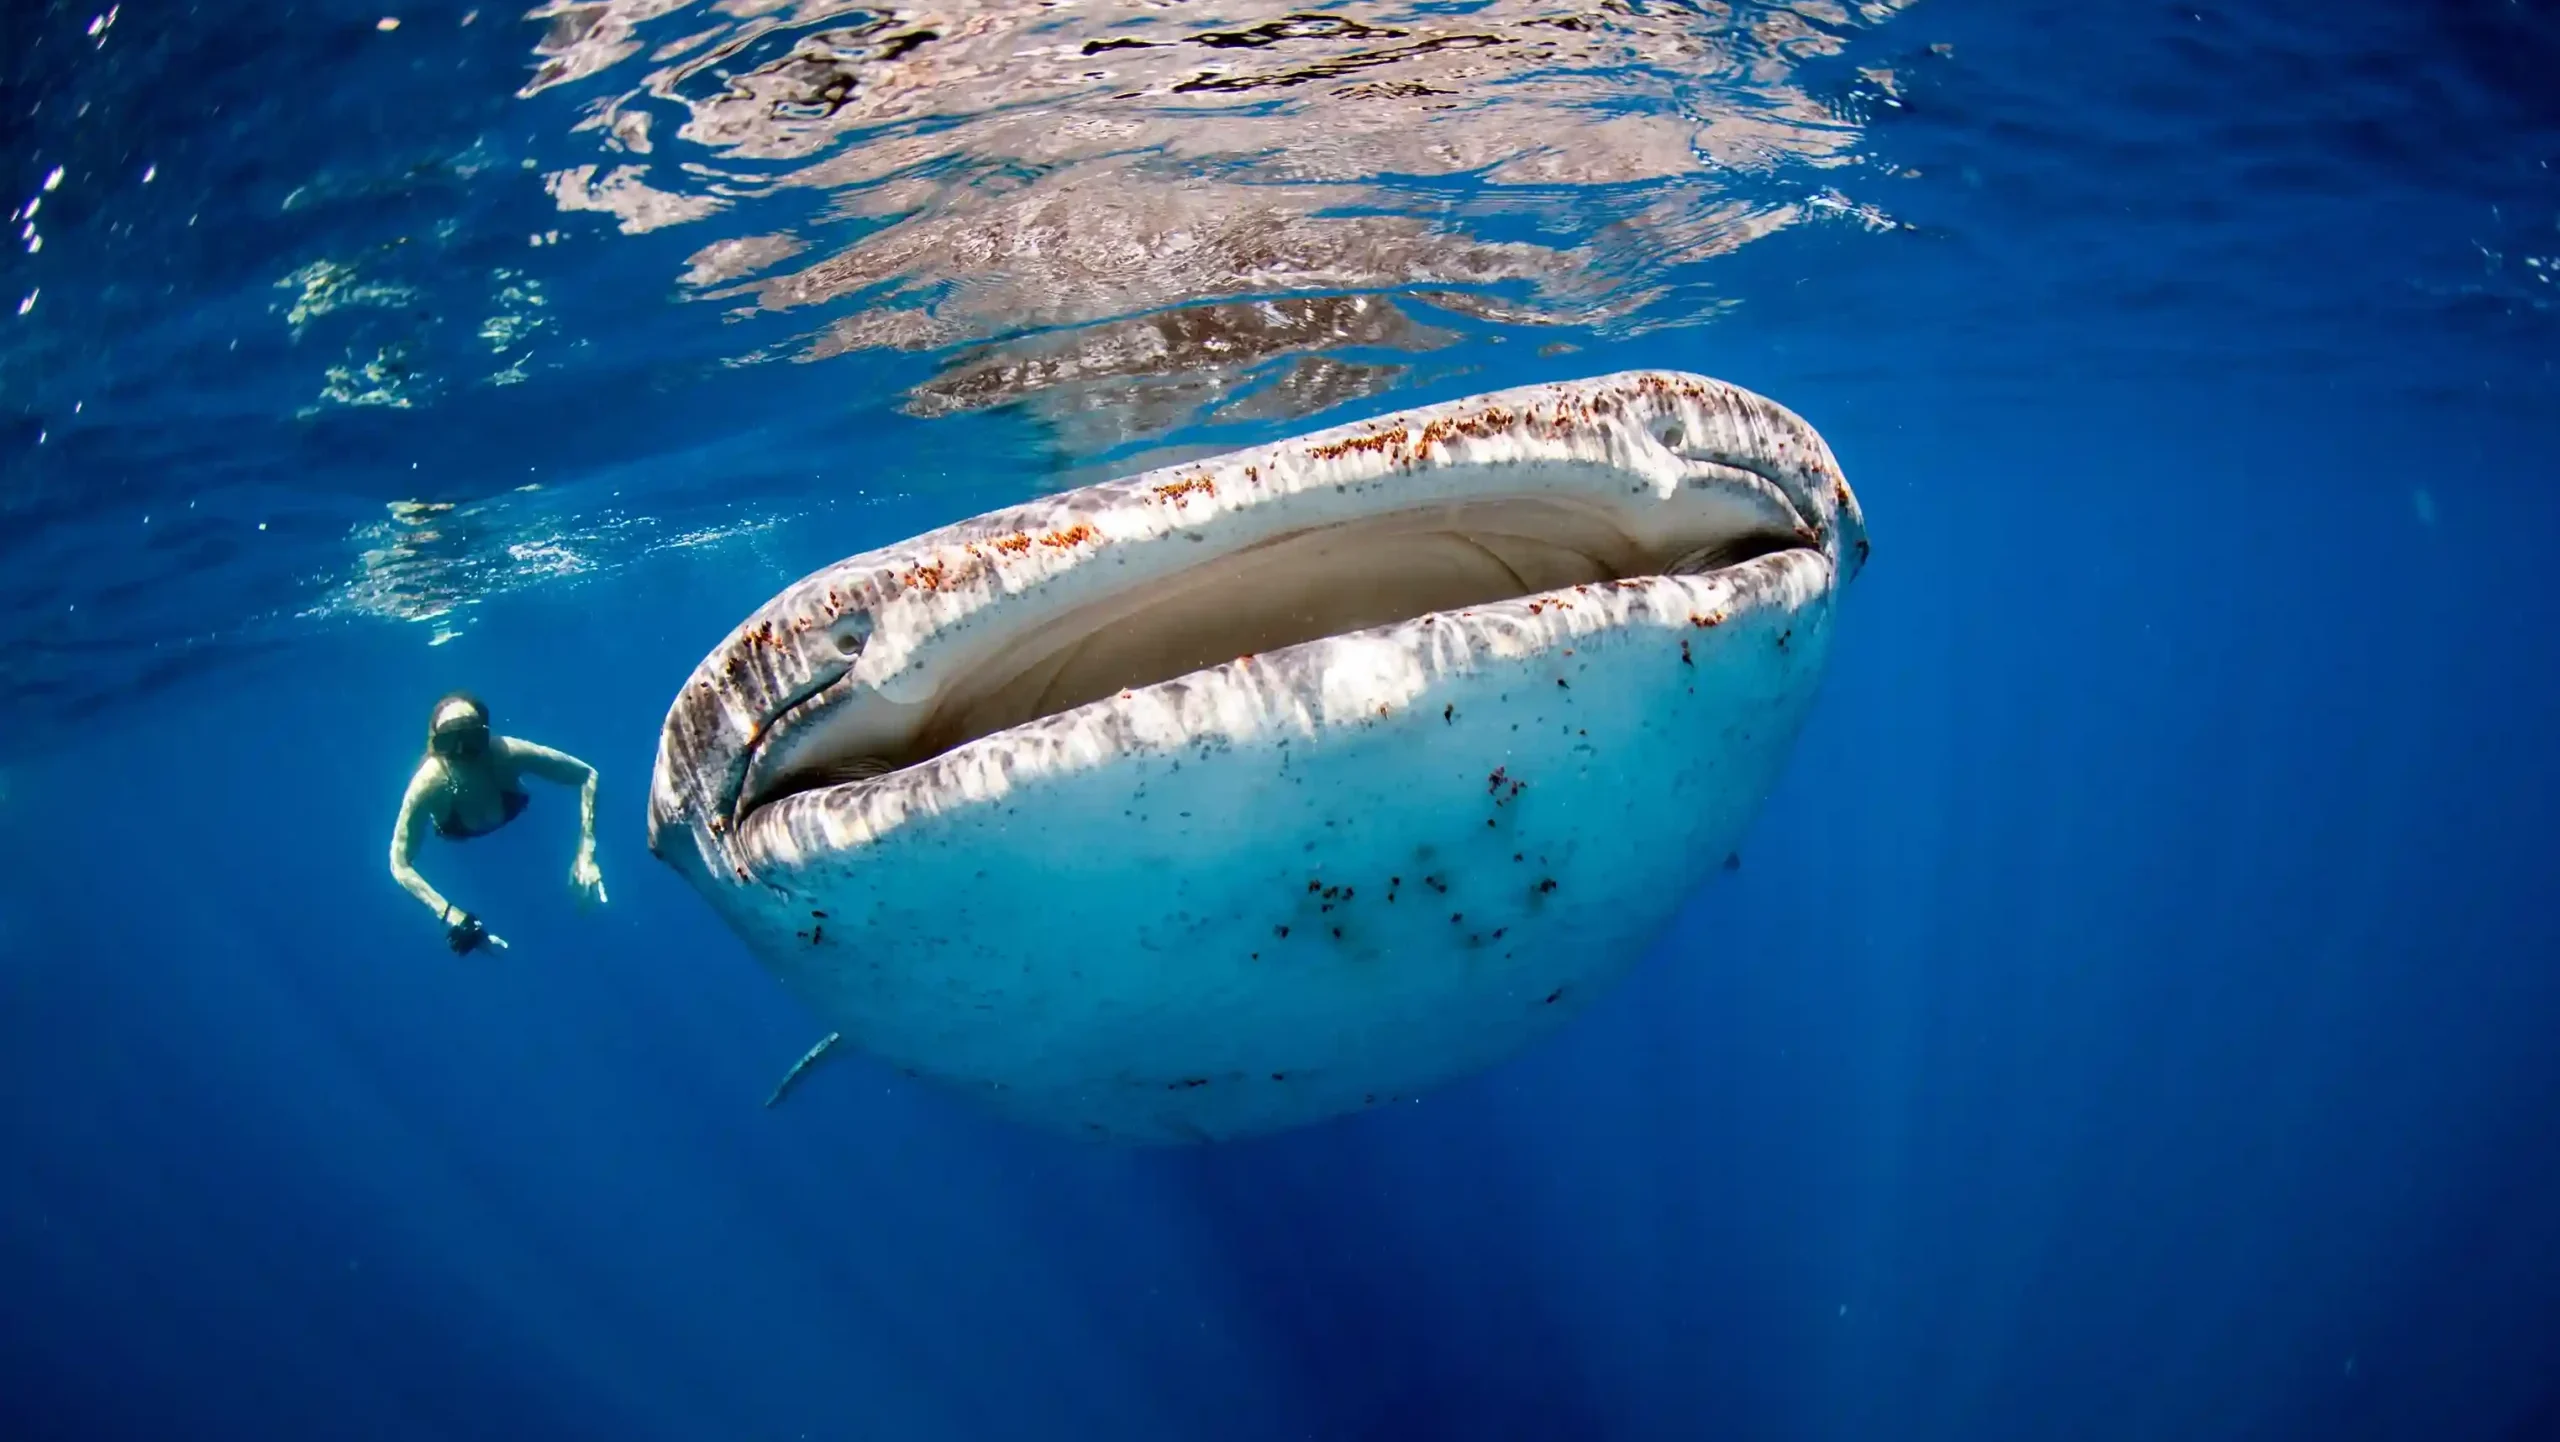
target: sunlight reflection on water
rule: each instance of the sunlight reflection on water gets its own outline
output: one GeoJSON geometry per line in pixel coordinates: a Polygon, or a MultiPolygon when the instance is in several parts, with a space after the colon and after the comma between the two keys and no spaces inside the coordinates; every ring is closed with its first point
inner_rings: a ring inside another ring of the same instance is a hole
{"type": "Polygon", "coordinates": [[[1812,220],[1890,229],[1888,217],[1837,192],[1827,175],[1859,163],[1863,108],[1898,103],[1893,69],[1873,64],[1816,88],[1805,73],[1906,2],[1860,4],[1376,4],[1316,15],[1266,0],[1060,6],[1036,0],[880,9],[813,3],[553,0],[526,97],[557,89],[584,99],[579,122],[604,157],[545,172],[559,209],[610,213],[629,234],[722,221],[677,277],[690,295],[740,314],[806,314],[797,342],[759,356],[811,360],[865,350],[941,352],[939,372],[905,402],[924,416],[1026,401],[1095,450],[1208,417],[1296,418],[1394,389],[1414,356],[1458,339],[1426,312],[1501,326],[1624,334],[1707,321],[1723,302],[1681,279],[1681,268],[1812,220]]]}

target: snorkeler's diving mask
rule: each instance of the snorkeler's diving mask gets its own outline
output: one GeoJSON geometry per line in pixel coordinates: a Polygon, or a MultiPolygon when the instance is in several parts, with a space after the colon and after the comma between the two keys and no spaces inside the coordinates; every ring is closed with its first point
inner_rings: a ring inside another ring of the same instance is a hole
{"type": "Polygon", "coordinates": [[[479,707],[467,699],[456,698],[444,702],[435,713],[431,723],[430,744],[439,755],[458,758],[476,756],[486,749],[490,735],[487,717],[479,707]]]}

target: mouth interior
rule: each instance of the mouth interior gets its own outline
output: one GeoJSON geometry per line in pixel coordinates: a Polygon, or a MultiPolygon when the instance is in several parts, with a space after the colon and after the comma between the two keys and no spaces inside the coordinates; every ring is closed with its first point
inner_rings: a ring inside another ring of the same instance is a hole
{"type": "MultiPolygon", "coordinates": [[[[1671,505],[1652,495],[1633,497],[1623,513],[1588,497],[1499,496],[1366,517],[1315,528],[1202,559],[1199,564],[1082,606],[1044,614],[1026,605],[1020,629],[994,639],[925,706],[902,717],[829,715],[793,739],[788,761],[752,785],[753,803],[911,766],[971,741],[1119,693],[1294,644],[1579,585],[1653,575],[1704,574],[1780,551],[1807,548],[1792,510],[1761,489],[1687,490],[1671,505]]],[[[886,703],[853,699],[835,705],[838,713],[876,710],[886,703]]]]}

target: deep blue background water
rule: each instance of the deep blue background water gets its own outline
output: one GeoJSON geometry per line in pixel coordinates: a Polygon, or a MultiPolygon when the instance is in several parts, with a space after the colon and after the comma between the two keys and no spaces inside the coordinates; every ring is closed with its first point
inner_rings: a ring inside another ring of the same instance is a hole
{"type": "MultiPolygon", "coordinates": [[[[0,1400],[10,1437],[1032,1438],[2535,1439],[2560,1435],[2560,959],[2553,549],[2560,540],[2560,323],[2527,256],[2560,256],[2560,36],[2548,7],[2037,7],[1927,0],[1874,44],[1953,46],[1945,70],[1869,131],[1902,232],[1800,229],[1718,261],[1729,319],[1555,357],[1482,339],[1416,399],[1641,363],[1703,369],[1782,399],[1824,430],[1863,498],[1878,550],[1848,602],[1826,695],[1745,850],[1631,981],[1551,1046],[1396,1112],[1214,1151],[1110,1153],[1023,1134],[860,1062],[828,1068],[771,1113],[756,1104],[817,1030],[641,844],[643,788],[666,699],[703,650],[780,583],[836,556],[1049,484],[1039,436],[1002,416],[920,423],[860,402],[878,361],[634,383],[668,322],[638,301],[629,357],[472,408],[250,427],[177,338],[222,334],[223,270],[176,276],[150,331],[30,331],[112,248],[66,221],[17,350],[7,474],[16,633],[0,865],[0,1400]],[[291,621],[296,586],[344,561],[346,521],[418,458],[459,486],[538,466],[563,513],[782,518],[732,544],[625,554],[596,576],[493,596],[450,645],[388,622],[291,621]],[[581,917],[564,892],[573,810],[551,794],[512,832],[429,861],[515,948],[456,962],[381,870],[422,707],[454,684],[489,696],[502,725],[597,762],[610,907],[581,917]],[[178,496],[241,521],[177,556],[137,549],[134,513],[178,496]],[[86,374],[107,419],[54,402],[86,374]]],[[[507,79],[416,120],[505,109],[507,79]]]]}

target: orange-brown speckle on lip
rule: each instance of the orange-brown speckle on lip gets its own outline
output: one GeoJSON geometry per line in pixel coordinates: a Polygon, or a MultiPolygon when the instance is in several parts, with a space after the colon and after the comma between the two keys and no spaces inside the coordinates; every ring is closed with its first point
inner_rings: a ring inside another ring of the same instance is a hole
{"type": "Polygon", "coordinates": [[[1354,454],[1403,452],[1401,459],[1413,462],[1455,438],[1482,438],[1526,424],[1563,436],[1598,419],[1619,414],[1634,395],[1644,393],[1701,402],[1713,399],[1712,389],[1689,382],[1648,375],[1637,381],[1629,394],[1571,398],[1546,414],[1518,414],[1498,405],[1476,413],[1433,420],[1416,433],[1399,426],[1383,431],[1369,432],[1308,448],[1310,459],[1331,460],[1354,454]]]}
{"type": "Polygon", "coordinates": [[[1456,438],[1482,439],[1497,434],[1511,426],[1516,418],[1507,409],[1497,406],[1480,412],[1435,420],[1424,427],[1413,443],[1410,455],[1416,460],[1456,438]]]}
{"type": "Polygon", "coordinates": [[[1409,435],[1405,427],[1400,425],[1388,431],[1372,432],[1309,448],[1308,455],[1315,460],[1332,460],[1358,453],[1384,453],[1405,445],[1409,435]]]}
{"type": "Polygon", "coordinates": [[[1195,494],[1215,495],[1216,488],[1214,483],[1205,473],[1184,478],[1178,481],[1154,487],[1153,494],[1158,500],[1179,505],[1195,494]]]}
{"type": "Polygon", "coordinates": [[[1049,532],[1038,538],[1040,544],[1053,548],[1064,549],[1095,540],[1098,534],[1089,524],[1079,523],[1073,526],[1049,532]]]}

